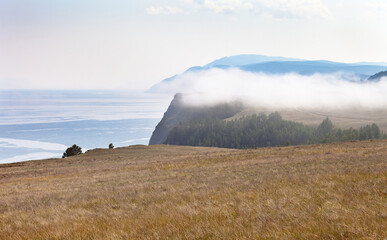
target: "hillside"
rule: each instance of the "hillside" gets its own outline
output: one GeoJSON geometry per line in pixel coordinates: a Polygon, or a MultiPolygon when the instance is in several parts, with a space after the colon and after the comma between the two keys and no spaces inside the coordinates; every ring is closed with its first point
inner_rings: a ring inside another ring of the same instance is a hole
{"type": "Polygon", "coordinates": [[[269,115],[263,114],[247,116],[235,120],[227,121],[216,119],[193,121],[186,123],[180,123],[177,127],[173,128],[164,143],[174,145],[203,146],[210,147],[233,148],[242,149],[251,148],[275,146],[304,145],[308,144],[342,142],[358,140],[381,139],[387,139],[387,134],[381,133],[380,128],[375,124],[363,126],[358,129],[343,129],[335,127],[329,118],[324,119],[318,127],[312,127],[296,122],[284,120],[278,112],[274,112],[269,115]]]}
{"type": "Polygon", "coordinates": [[[75,157],[0,165],[0,239],[213,239],[387,239],[386,183],[387,179],[387,141],[372,141],[276,148],[266,148],[246,150],[168,146],[163,145],[149,146],[133,146],[116,149],[97,149],[75,157]]]}
{"type": "Polygon", "coordinates": [[[383,132],[387,133],[387,109],[368,109],[364,108],[350,109],[302,109],[296,108],[290,109],[272,109],[244,104],[240,102],[233,102],[203,106],[190,106],[186,104],[184,99],[187,94],[176,94],[170,105],[161,120],[156,127],[152,135],[149,143],[150,145],[163,144],[174,127],[181,123],[187,123],[191,121],[198,120],[204,121],[204,120],[217,118],[225,121],[238,119],[256,114],[264,113],[268,115],[274,112],[279,112],[284,120],[292,121],[302,123],[311,126],[318,126],[327,116],[332,121],[335,127],[339,127],[345,129],[353,127],[357,129],[363,126],[370,125],[376,123],[383,132]]]}
{"type": "Polygon", "coordinates": [[[363,126],[375,123],[379,126],[381,130],[387,133],[387,110],[383,108],[377,109],[372,109],[357,107],[359,108],[337,109],[320,109],[322,108],[308,109],[297,108],[291,109],[270,109],[262,107],[249,106],[243,110],[227,120],[238,119],[245,116],[262,113],[270,114],[274,111],[278,111],[285,120],[288,120],[302,123],[308,125],[316,126],[322,122],[326,117],[330,118],[336,127],[345,128],[359,128],[363,126]]]}

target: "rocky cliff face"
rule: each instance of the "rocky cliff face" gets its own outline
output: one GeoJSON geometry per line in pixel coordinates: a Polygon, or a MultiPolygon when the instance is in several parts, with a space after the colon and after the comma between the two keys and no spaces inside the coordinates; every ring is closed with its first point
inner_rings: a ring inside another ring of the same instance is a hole
{"type": "Polygon", "coordinates": [[[178,124],[181,119],[181,113],[183,109],[182,96],[182,94],[176,94],[170,105],[165,113],[162,119],[158,124],[155,129],[150,139],[149,145],[162,144],[166,139],[170,131],[178,124]]]}
{"type": "Polygon", "coordinates": [[[167,138],[171,130],[180,123],[189,122],[189,121],[211,119],[215,118],[224,119],[231,117],[243,110],[243,105],[241,102],[223,103],[210,106],[188,106],[183,102],[184,94],[176,94],[170,105],[164,115],[162,119],[156,127],[150,139],[149,145],[163,144],[167,138]]]}

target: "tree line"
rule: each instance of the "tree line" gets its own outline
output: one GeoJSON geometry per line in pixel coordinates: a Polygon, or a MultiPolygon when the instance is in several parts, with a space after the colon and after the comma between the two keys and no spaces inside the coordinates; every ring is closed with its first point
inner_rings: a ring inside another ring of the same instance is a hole
{"type": "Polygon", "coordinates": [[[335,128],[329,118],[324,119],[318,127],[308,126],[298,122],[283,120],[279,113],[275,112],[267,116],[263,113],[256,115],[247,116],[234,120],[226,121],[218,119],[197,120],[186,123],[181,123],[172,130],[164,143],[175,145],[206,146],[229,148],[252,148],[272,146],[280,146],[336,142],[345,141],[387,138],[387,135],[382,132],[376,124],[368,125],[357,129],[351,128],[347,129],[335,128]]]}

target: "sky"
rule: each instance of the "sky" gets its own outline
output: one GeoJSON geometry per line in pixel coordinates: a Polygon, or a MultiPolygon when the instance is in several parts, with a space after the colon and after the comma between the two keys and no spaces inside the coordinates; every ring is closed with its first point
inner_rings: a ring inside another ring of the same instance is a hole
{"type": "Polygon", "coordinates": [[[118,89],[145,90],[163,79],[182,72],[193,66],[201,66],[221,57],[242,54],[258,54],[270,56],[280,56],[316,60],[322,59],[345,62],[387,62],[387,32],[384,27],[387,22],[387,1],[382,0],[206,0],[63,0],[0,0],[0,89],[118,89]]]}

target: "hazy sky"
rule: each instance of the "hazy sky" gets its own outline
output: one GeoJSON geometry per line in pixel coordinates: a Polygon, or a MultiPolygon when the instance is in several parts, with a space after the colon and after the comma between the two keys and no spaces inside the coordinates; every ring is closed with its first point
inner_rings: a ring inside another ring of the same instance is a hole
{"type": "Polygon", "coordinates": [[[311,59],[322,59],[347,62],[358,62],[362,61],[387,62],[387,33],[386,29],[387,17],[387,1],[383,0],[203,0],[54,0],[0,0],[0,89],[96,89],[145,89],[165,78],[181,72],[192,66],[203,65],[220,57],[241,54],[256,54],[311,59]]]}

